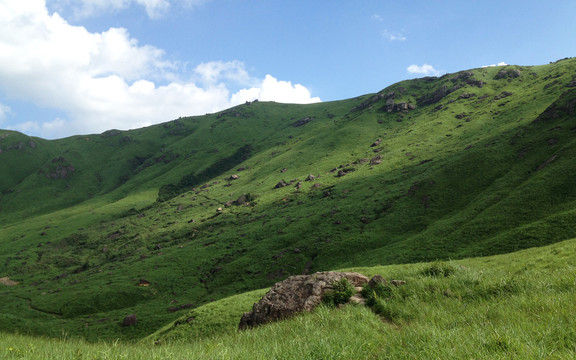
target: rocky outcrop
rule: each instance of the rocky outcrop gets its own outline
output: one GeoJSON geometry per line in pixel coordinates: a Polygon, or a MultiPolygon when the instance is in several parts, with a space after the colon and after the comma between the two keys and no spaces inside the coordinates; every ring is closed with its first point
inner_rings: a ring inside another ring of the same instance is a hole
{"type": "Polygon", "coordinates": [[[46,178],[55,180],[60,179],[66,179],[70,177],[75,173],[75,169],[65,158],[61,157],[53,158],[50,164],[46,166],[37,173],[40,175],[45,175],[46,178]]]}
{"type": "Polygon", "coordinates": [[[510,79],[519,77],[521,75],[521,71],[517,69],[503,69],[498,72],[494,79],[496,80],[505,79],[510,79]]]}
{"type": "Polygon", "coordinates": [[[307,117],[300,119],[291,124],[295,127],[300,127],[305,125],[309,122],[313,120],[313,118],[311,117],[307,117]]]}
{"type": "Polygon", "coordinates": [[[381,155],[377,155],[370,160],[370,164],[371,166],[381,164],[382,162],[382,157],[381,155]]]}
{"type": "MultiPolygon", "coordinates": [[[[382,100],[386,100],[385,105],[380,108],[381,111],[392,112],[406,112],[410,110],[414,110],[416,108],[415,105],[405,102],[400,102],[396,103],[394,100],[397,92],[393,91],[385,94],[381,93],[374,95],[363,102],[359,105],[355,107],[353,111],[360,111],[371,108],[374,105],[382,100]]],[[[398,91],[401,93],[405,93],[405,88],[403,91],[398,91]]]]}
{"type": "Polygon", "coordinates": [[[415,105],[404,102],[394,103],[392,100],[391,102],[387,102],[387,104],[381,109],[388,112],[406,112],[409,110],[413,110],[416,108],[415,105]]]}
{"type": "Polygon", "coordinates": [[[434,92],[430,94],[426,94],[417,99],[417,102],[419,106],[425,106],[430,105],[436,103],[441,100],[450,93],[450,90],[445,85],[434,92]]]}
{"type": "Polygon", "coordinates": [[[124,327],[133,326],[137,324],[137,319],[135,314],[129,314],[131,315],[127,315],[123,320],[122,325],[124,327]]]}
{"type": "Polygon", "coordinates": [[[350,272],[320,272],[310,275],[301,275],[293,276],[281,282],[275,284],[259,302],[254,304],[251,312],[244,313],[239,324],[239,329],[246,329],[279,320],[288,318],[299,312],[311,310],[322,302],[323,297],[326,291],[333,289],[332,283],[346,278],[354,287],[359,287],[363,284],[368,283],[369,279],[362,274],[350,272]]]}
{"type": "Polygon", "coordinates": [[[282,180],[276,184],[274,188],[275,189],[277,189],[285,187],[289,185],[285,180],[282,180]]]}

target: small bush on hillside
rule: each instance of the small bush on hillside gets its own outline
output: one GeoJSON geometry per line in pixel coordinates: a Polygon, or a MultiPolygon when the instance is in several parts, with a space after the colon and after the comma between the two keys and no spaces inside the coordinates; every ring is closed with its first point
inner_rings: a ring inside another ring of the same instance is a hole
{"type": "Polygon", "coordinates": [[[339,280],[332,283],[333,289],[326,292],[323,299],[324,303],[331,306],[337,306],[342,304],[346,304],[349,300],[356,292],[354,287],[346,278],[339,280]]]}
{"type": "Polygon", "coordinates": [[[372,307],[376,304],[378,299],[386,299],[392,297],[392,285],[385,283],[379,283],[372,287],[367,284],[363,287],[362,295],[366,300],[367,306],[372,307]]]}
{"type": "Polygon", "coordinates": [[[422,270],[422,274],[427,276],[442,277],[448,277],[454,274],[458,269],[458,267],[450,263],[442,261],[435,261],[427,267],[422,270]]]}

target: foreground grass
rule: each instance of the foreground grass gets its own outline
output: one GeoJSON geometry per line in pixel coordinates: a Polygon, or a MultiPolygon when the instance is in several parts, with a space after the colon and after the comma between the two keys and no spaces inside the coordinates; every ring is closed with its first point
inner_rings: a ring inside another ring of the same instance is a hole
{"type": "MultiPolygon", "coordinates": [[[[78,339],[48,339],[0,333],[0,358],[49,359],[347,359],[352,358],[369,359],[568,359],[576,357],[576,239],[550,246],[522,251],[513,254],[449,262],[403,265],[353,269],[369,275],[382,274],[385,278],[406,279],[407,285],[392,288],[386,297],[380,298],[372,310],[367,307],[350,305],[337,309],[321,307],[311,313],[244,332],[236,331],[237,319],[223,313],[204,311],[208,315],[177,326],[179,336],[163,335],[158,346],[150,338],[137,344],[117,342],[88,343],[78,339]],[[218,331],[211,333],[204,328],[218,327],[218,331]]],[[[245,297],[253,298],[263,292],[250,292],[245,297]]],[[[198,315],[204,310],[194,309],[198,315]]],[[[239,297],[233,302],[244,302],[239,297]]]]}

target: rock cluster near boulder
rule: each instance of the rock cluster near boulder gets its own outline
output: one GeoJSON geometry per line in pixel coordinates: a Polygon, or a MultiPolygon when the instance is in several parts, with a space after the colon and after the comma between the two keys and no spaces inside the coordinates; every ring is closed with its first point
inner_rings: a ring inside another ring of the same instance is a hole
{"type": "Polygon", "coordinates": [[[322,302],[323,295],[329,290],[333,289],[332,284],[343,279],[347,279],[354,287],[359,287],[363,284],[368,283],[369,279],[362,274],[350,272],[321,272],[310,275],[296,275],[274,285],[270,290],[259,302],[254,304],[251,312],[244,313],[239,324],[239,329],[246,329],[267,323],[287,318],[298,312],[307,311],[311,310],[322,302]]]}

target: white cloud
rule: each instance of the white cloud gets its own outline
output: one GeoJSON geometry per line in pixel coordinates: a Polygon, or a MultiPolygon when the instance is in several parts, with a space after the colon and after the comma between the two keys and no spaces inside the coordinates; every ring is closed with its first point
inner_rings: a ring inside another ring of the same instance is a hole
{"type": "MultiPolygon", "coordinates": [[[[13,127],[23,131],[35,131],[37,135],[50,138],[66,136],[73,134],[101,132],[112,128],[125,129],[136,128],[166,121],[182,116],[214,112],[256,98],[281,102],[307,103],[321,100],[311,96],[310,91],[302,85],[278,80],[268,74],[263,80],[251,77],[242,62],[236,61],[224,62],[218,61],[201,63],[194,70],[194,78],[189,80],[178,79],[178,64],[165,60],[164,50],[148,45],[139,45],[126,29],[112,28],[101,33],[91,33],[81,26],[72,26],[56,13],[50,14],[43,0],[3,0],[0,4],[0,89],[8,98],[19,98],[34,104],[64,111],[66,119],[52,119],[46,122],[27,122],[13,127]],[[231,95],[230,85],[243,89],[231,95]]],[[[8,113],[7,106],[0,107],[0,119],[8,113]]]]}
{"type": "Polygon", "coordinates": [[[507,66],[508,64],[504,62],[500,62],[497,64],[486,65],[482,66],[482,68],[491,67],[503,66],[507,66]]]}
{"type": "Polygon", "coordinates": [[[0,124],[2,124],[5,120],[9,114],[12,114],[11,108],[8,106],[1,103],[0,104],[0,124]]]}
{"type": "Polygon", "coordinates": [[[153,19],[160,18],[166,15],[174,5],[189,8],[198,6],[211,0],[52,0],[52,5],[60,11],[71,11],[76,18],[84,18],[98,15],[102,13],[119,11],[127,9],[132,5],[142,6],[145,10],[148,16],[153,19]]]}
{"type": "Polygon", "coordinates": [[[227,81],[231,81],[238,84],[245,85],[250,84],[254,82],[246,70],[244,64],[239,61],[231,61],[227,62],[219,61],[211,61],[213,62],[200,63],[194,70],[195,74],[199,77],[199,81],[208,86],[213,85],[224,80],[227,81]]]}
{"type": "Polygon", "coordinates": [[[378,14],[373,14],[371,17],[372,20],[379,22],[383,22],[384,19],[378,14]]]}
{"type": "Polygon", "coordinates": [[[432,65],[426,64],[421,65],[421,66],[413,64],[407,67],[407,71],[412,74],[427,75],[432,75],[437,76],[440,72],[433,67],[432,65]]]}
{"type": "Polygon", "coordinates": [[[286,81],[280,81],[270,75],[266,75],[265,79],[257,86],[247,89],[243,89],[231,96],[231,103],[238,104],[248,101],[252,101],[256,99],[263,101],[276,101],[286,103],[298,103],[303,104],[308,103],[321,102],[320,98],[316,97],[311,97],[310,91],[305,87],[300,84],[291,85],[293,83],[286,81]]]}
{"type": "Polygon", "coordinates": [[[390,41],[403,41],[407,40],[406,36],[405,36],[402,34],[397,32],[393,32],[386,30],[385,29],[382,33],[382,36],[386,39],[390,41]]]}

